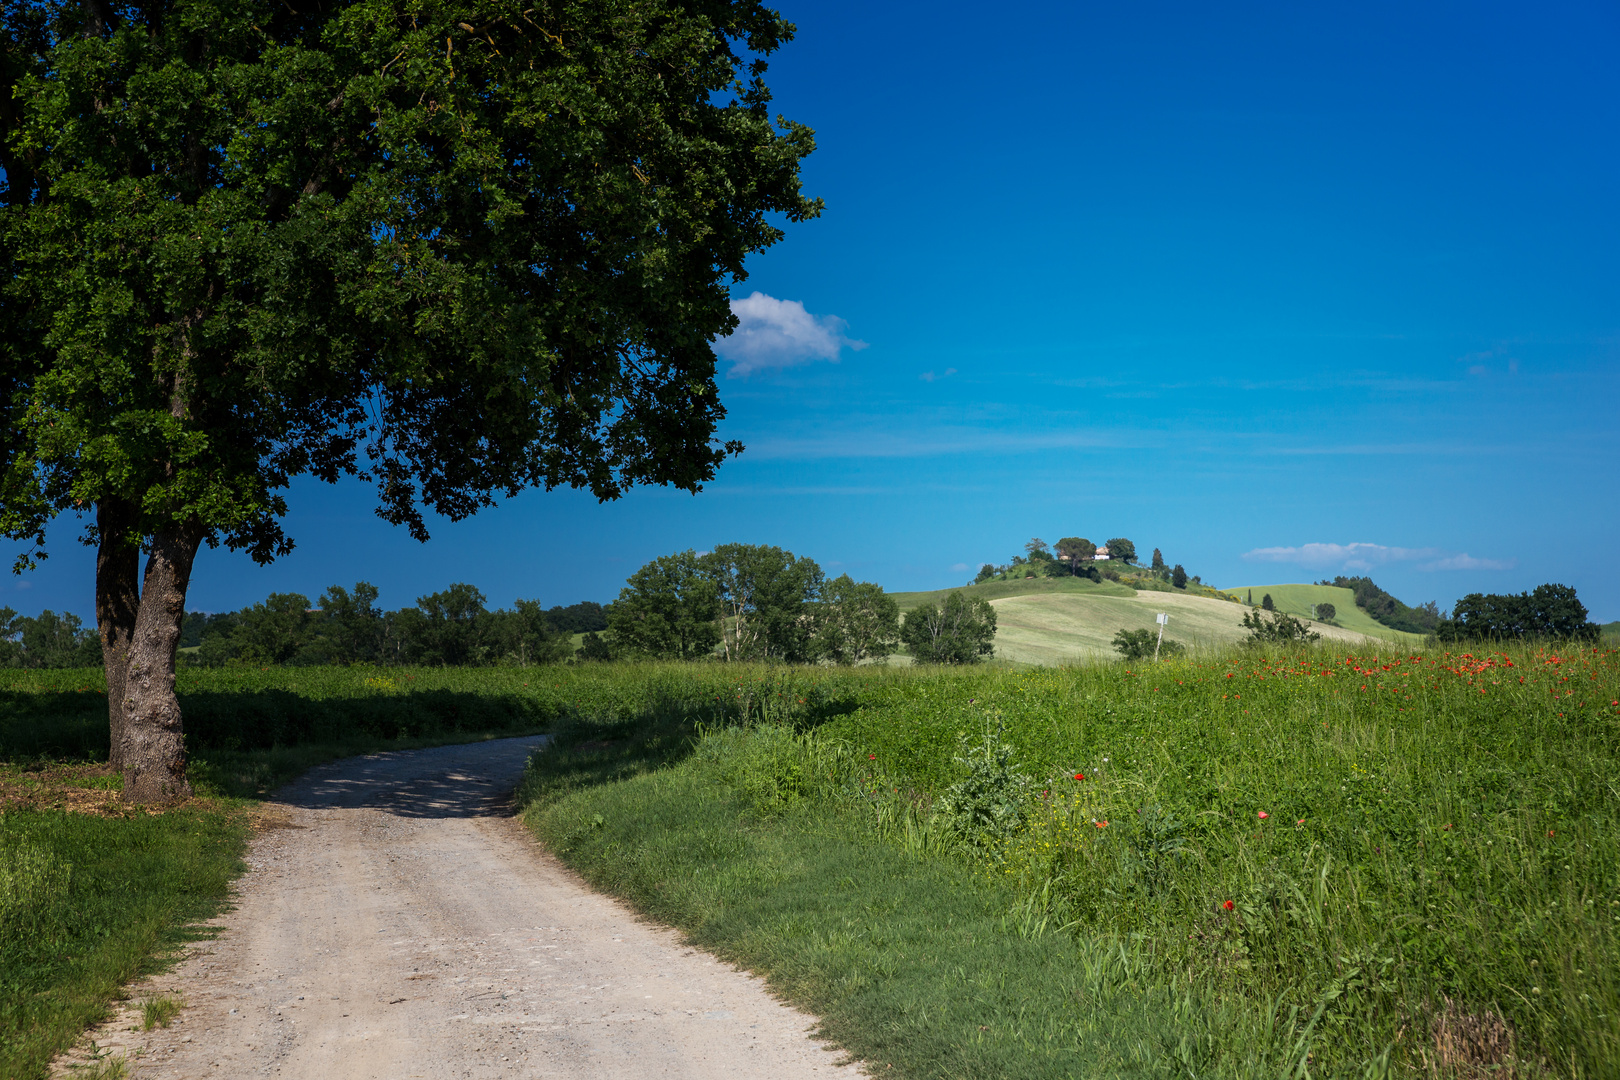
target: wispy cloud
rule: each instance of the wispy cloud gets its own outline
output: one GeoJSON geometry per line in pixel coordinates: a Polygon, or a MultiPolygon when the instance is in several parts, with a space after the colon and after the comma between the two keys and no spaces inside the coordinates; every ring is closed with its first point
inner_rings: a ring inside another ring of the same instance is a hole
{"type": "Polygon", "coordinates": [[[1477,558],[1465,553],[1459,553],[1419,566],[1418,569],[1428,571],[1471,570],[1511,570],[1516,564],[1516,560],[1502,560],[1477,558]]]}
{"type": "Polygon", "coordinates": [[[1449,553],[1437,548],[1407,548],[1360,542],[1346,544],[1313,542],[1297,546],[1280,546],[1253,549],[1242,556],[1245,561],[1285,563],[1319,569],[1334,568],[1346,570],[1363,571],[1394,563],[1415,562],[1420,564],[1415,568],[1425,571],[1469,570],[1501,570],[1513,568],[1514,561],[1476,558],[1466,553],[1449,553]]]}
{"type": "Polygon", "coordinates": [[[941,375],[932,370],[925,372],[919,376],[919,380],[932,383],[938,379],[947,378],[957,373],[957,368],[951,367],[945,370],[941,375]]]}
{"type": "Polygon", "coordinates": [[[1021,432],[961,426],[939,426],[911,432],[875,429],[847,430],[800,438],[784,437],[749,440],[747,454],[751,459],[910,458],[973,454],[1022,454],[1061,450],[1128,447],[1146,445],[1147,440],[1141,435],[1125,436],[1113,432],[1079,431],[1021,432]]]}
{"type": "Polygon", "coordinates": [[[756,290],[746,298],[732,300],[731,307],[740,324],[733,333],[715,340],[717,354],[733,363],[729,375],[744,375],[757,370],[788,367],[817,360],[837,362],[843,348],[859,351],[868,347],[868,343],[846,337],[847,322],[834,315],[817,316],[808,312],[801,301],[780,300],[756,290]]]}

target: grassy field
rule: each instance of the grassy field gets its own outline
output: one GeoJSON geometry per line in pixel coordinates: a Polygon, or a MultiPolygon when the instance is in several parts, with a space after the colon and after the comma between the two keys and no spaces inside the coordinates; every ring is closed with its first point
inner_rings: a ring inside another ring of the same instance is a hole
{"type": "Polygon", "coordinates": [[[524,792],[532,827],[590,880],[768,978],[777,991],[823,1016],[827,1034],[887,1074],[909,1077],[1260,1076],[1472,1075],[1598,1077],[1620,1073],[1620,849],[1614,781],[1620,744],[1620,658],[1612,651],[1365,655],[1316,648],[1295,654],[1243,652],[1142,668],[811,671],[603,669],[599,677],[643,686],[644,707],[599,720],[580,710],[561,728],[557,751],[537,756],[524,792]]]}
{"type": "Polygon", "coordinates": [[[824,1017],[825,1032],[888,1076],[1000,1077],[1465,1075],[1476,1064],[1503,1076],[1599,1077],[1620,1074],[1620,795],[1620,656],[1610,650],[1375,655],[1366,647],[1282,653],[1235,650],[1158,665],[1099,664],[1057,669],[802,669],[643,664],[479,670],[274,669],[183,671],[181,685],[204,800],[156,816],[117,813],[115,779],[93,763],[105,704],[93,672],[6,673],[0,684],[0,868],[0,1075],[29,1077],[99,1013],[107,997],[219,906],[247,833],[246,796],[328,755],[553,728],[559,748],[537,757],[523,790],[531,826],[588,879],[768,978],[777,992],[824,1017]]]}
{"type": "MultiPolygon", "coordinates": [[[[1171,616],[1164,637],[1199,652],[1213,652],[1239,644],[1249,637],[1241,622],[1248,608],[1229,602],[1171,592],[1143,592],[1125,596],[1028,595],[991,601],[998,614],[995,656],[1014,663],[1049,666],[1117,656],[1111,641],[1120,629],[1157,629],[1156,614],[1162,612],[1171,616]]],[[[1311,628],[1327,639],[1349,648],[1374,642],[1357,631],[1313,623],[1311,628]]]]}
{"type": "Polygon", "coordinates": [[[1403,646],[1416,648],[1423,644],[1424,636],[1391,629],[1379,623],[1355,604],[1353,591],[1346,588],[1308,584],[1275,584],[1237,587],[1228,591],[1246,599],[1251,593],[1257,606],[1268,592],[1278,610],[1303,618],[1314,618],[1315,604],[1332,603],[1336,608],[1335,623],[1341,627],[1403,646]]]}
{"type": "Polygon", "coordinates": [[[903,592],[890,594],[895,598],[902,613],[909,611],[924,603],[935,602],[952,592],[961,592],[966,596],[994,601],[1016,596],[1040,596],[1127,597],[1135,594],[1135,590],[1118,583],[1106,581],[1094,582],[1086,578],[1065,577],[1061,578],[1031,578],[1006,581],[991,581],[980,584],[926,592],[903,592]]]}
{"type": "MultiPolygon", "coordinates": [[[[1142,591],[1111,581],[1094,582],[1084,578],[1029,578],[985,583],[956,590],[894,594],[903,612],[956,591],[990,600],[998,612],[995,658],[1014,664],[1049,666],[1115,657],[1112,639],[1120,629],[1156,629],[1155,615],[1161,611],[1170,615],[1166,638],[1198,651],[1220,650],[1243,642],[1249,634],[1240,624],[1247,610],[1243,605],[1175,590],[1142,591]]],[[[1340,626],[1313,624],[1312,629],[1347,647],[1358,647],[1372,637],[1383,641],[1412,638],[1380,626],[1349,603],[1357,619],[1339,619],[1340,626]],[[1372,635],[1367,626],[1381,631],[1372,635]]],[[[1330,590],[1350,597],[1349,590],[1330,590]]]]}

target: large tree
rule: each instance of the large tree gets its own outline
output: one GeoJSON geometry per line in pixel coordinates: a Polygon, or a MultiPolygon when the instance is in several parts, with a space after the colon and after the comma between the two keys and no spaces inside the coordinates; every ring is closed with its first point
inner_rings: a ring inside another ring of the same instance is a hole
{"type": "Polygon", "coordinates": [[[954,590],[940,600],[925,603],[906,613],[901,631],[901,637],[916,663],[959,664],[976,663],[993,653],[993,639],[998,624],[994,607],[984,598],[970,598],[954,590]]]}
{"type": "Polygon", "coordinates": [[[1056,549],[1059,557],[1074,575],[1080,575],[1094,558],[1097,548],[1089,539],[1078,537],[1064,537],[1057,542],[1056,549]]]}
{"type": "Polygon", "coordinates": [[[700,559],[703,571],[712,583],[721,605],[720,644],[727,661],[762,659],[801,663],[813,658],[815,621],[812,605],[820,596],[824,581],[823,571],[812,558],[796,556],[775,545],[722,544],[700,559]]]}
{"type": "MultiPolygon", "coordinates": [[[[656,558],[633,573],[608,611],[609,649],[613,655],[697,660],[709,656],[720,639],[721,609],[713,581],[704,571],[699,555],[690,550],[656,558]]],[[[586,658],[605,658],[595,655],[586,658]]]]}
{"type": "Polygon", "coordinates": [[[809,130],[769,116],[763,59],[791,37],[792,26],[751,0],[305,0],[44,0],[5,5],[0,21],[0,408],[0,533],[27,542],[21,564],[43,555],[47,523],[64,510],[93,515],[85,539],[97,546],[97,616],[109,686],[113,760],[124,768],[126,799],[161,802],[189,792],[173,666],[193,561],[202,543],[243,549],[262,562],[289,551],[283,492],[296,475],[374,482],[381,516],[426,538],[425,509],[457,520],[528,486],[578,485],[608,500],[637,482],[699,489],[736,444],[719,445],[713,337],[734,328],[727,295],[747,256],[781,238],[767,216],[812,217],[820,206],[799,194],[799,161],[813,147],[809,130]]]}
{"type": "Polygon", "coordinates": [[[821,606],[816,618],[816,645],[820,656],[837,664],[851,665],[888,656],[898,645],[899,615],[897,602],[875,583],[854,581],[847,573],[826,582],[821,591],[821,606]]]}

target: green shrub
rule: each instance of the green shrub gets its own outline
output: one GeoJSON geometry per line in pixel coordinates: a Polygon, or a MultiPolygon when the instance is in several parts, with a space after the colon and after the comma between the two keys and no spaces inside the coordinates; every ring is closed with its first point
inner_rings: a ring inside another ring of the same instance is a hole
{"type": "Polygon", "coordinates": [[[1125,661],[1132,661],[1151,658],[1157,655],[1165,659],[1184,652],[1183,644],[1170,639],[1165,639],[1161,642],[1156,632],[1144,628],[1133,630],[1120,629],[1116,634],[1112,643],[1125,661]]]}
{"type": "MultiPolygon", "coordinates": [[[[1310,630],[1303,622],[1288,614],[1266,609],[1252,609],[1245,613],[1242,624],[1249,632],[1248,645],[1286,645],[1298,642],[1315,642],[1320,640],[1321,634],[1310,630]]],[[[1268,593],[1265,600],[1271,600],[1268,593]]]]}
{"type": "Polygon", "coordinates": [[[981,846],[1005,839],[1014,833],[1023,821],[1028,797],[1035,784],[1014,759],[1015,749],[1003,739],[999,720],[994,731],[987,726],[983,737],[973,745],[964,734],[960,739],[960,751],[954,760],[966,772],[959,780],[945,789],[939,800],[938,818],[949,832],[971,844],[981,846]]]}

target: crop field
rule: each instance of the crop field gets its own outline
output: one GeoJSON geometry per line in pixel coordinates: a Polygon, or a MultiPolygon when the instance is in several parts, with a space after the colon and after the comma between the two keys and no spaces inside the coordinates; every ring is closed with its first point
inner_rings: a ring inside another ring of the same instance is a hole
{"type": "MultiPolygon", "coordinates": [[[[996,657],[1015,663],[1048,666],[1116,656],[1111,639],[1119,629],[1157,629],[1155,614],[1162,612],[1170,616],[1164,637],[1196,651],[1212,652],[1238,645],[1249,636],[1241,622],[1249,608],[1229,602],[1174,592],[1140,592],[1128,596],[1067,594],[1014,596],[991,601],[997,612],[996,657]]],[[[1337,644],[1348,647],[1374,646],[1378,643],[1357,631],[1313,623],[1310,628],[1337,644]]]]}
{"type": "Polygon", "coordinates": [[[1424,640],[1423,635],[1407,633],[1383,625],[1355,605],[1354,594],[1351,589],[1332,586],[1296,583],[1288,584],[1243,586],[1226,590],[1245,599],[1252,593],[1256,606],[1265,594],[1270,594],[1277,610],[1302,618],[1314,618],[1314,605],[1331,602],[1336,608],[1335,622],[1338,626],[1405,647],[1420,647],[1424,640]]]}
{"type": "Polygon", "coordinates": [[[1136,594],[1135,590],[1125,585],[1108,581],[1095,582],[1087,578],[1070,577],[1056,578],[1033,577],[1008,581],[993,581],[951,589],[922,592],[901,592],[891,594],[895,599],[901,612],[906,612],[924,603],[937,601],[951,592],[961,591],[965,596],[993,601],[1016,596],[1128,597],[1136,594]]]}

